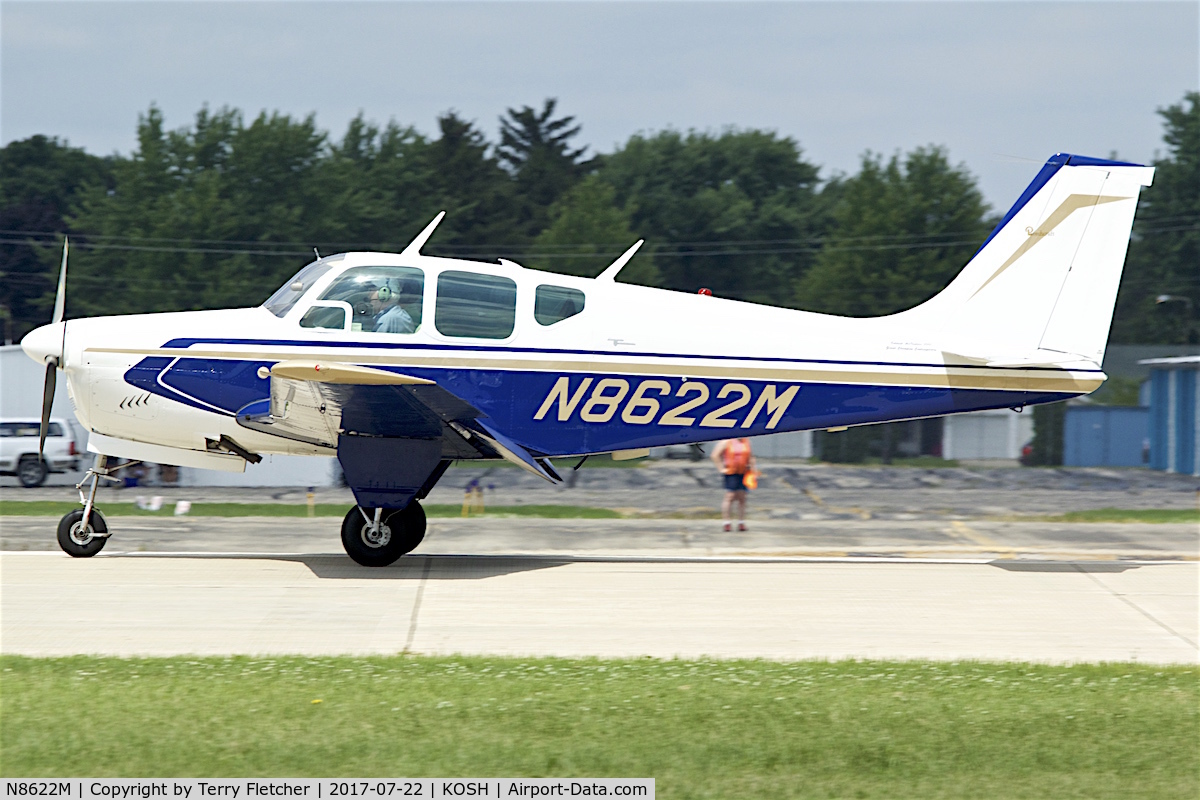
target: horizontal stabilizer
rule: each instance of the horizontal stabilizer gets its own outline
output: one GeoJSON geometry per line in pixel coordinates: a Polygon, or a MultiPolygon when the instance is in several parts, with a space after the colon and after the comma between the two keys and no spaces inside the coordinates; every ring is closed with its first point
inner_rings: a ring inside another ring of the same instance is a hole
{"type": "Polygon", "coordinates": [[[1092,370],[1101,368],[1093,359],[1077,354],[1040,349],[1031,353],[1007,353],[999,351],[974,353],[970,354],[959,352],[942,351],[944,362],[948,365],[976,365],[997,368],[1077,368],[1083,364],[1092,370]]]}

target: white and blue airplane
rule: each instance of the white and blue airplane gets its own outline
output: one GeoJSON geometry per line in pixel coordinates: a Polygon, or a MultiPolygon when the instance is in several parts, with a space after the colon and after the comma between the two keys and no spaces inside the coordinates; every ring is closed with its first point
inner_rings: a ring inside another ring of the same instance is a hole
{"type": "Polygon", "coordinates": [[[111,532],[94,503],[97,482],[115,471],[108,457],[239,472],[266,453],[337,456],[357,503],[341,525],[344,548],[356,562],[372,567],[391,563],[420,544],[427,525],[420,503],[455,460],[504,458],[552,482],[561,480],[548,458],[608,453],[632,458],[656,446],[810,429],[827,429],[996,408],[1018,408],[1087,394],[1103,383],[1102,361],[1140,188],[1151,184],[1152,167],[1059,153],[1049,160],[962,271],[941,293],[915,308],[879,318],[845,318],[619,283],[614,280],[642,244],[640,240],[594,280],[531,270],[502,259],[497,265],[421,254],[443,211],[401,253],[353,252],[317,258],[259,307],[63,320],[67,252],[65,247],[53,323],[30,332],[21,343],[28,356],[47,365],[42,435],[59,369],[97,462],[80,488],[81,507],[62,518],[57,537],[65,552],[82,558],[100,552],[111,532]]]}

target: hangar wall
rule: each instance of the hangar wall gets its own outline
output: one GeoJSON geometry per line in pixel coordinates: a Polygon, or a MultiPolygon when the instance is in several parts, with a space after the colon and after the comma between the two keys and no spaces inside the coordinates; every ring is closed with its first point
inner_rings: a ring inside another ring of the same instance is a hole
{"type": "Polygon", "coordinates": [[[944,422],[942,448],[943,458],[966,461],[1015,460],[1019,458],[1024,444],[1033,438],[1033,415],[1031,411],[1016,412],[1010,409],[995,409],[948,416],[944,422]]]}
{"type": "Polygon", "coordinates": [[[1139,362],[1150,367],[1149,429],[1150,449],[1150,468],[1159,470],[1200,476],[1200,408],[1200,354],[1173,358],[1149,359],[1139,362]]]}

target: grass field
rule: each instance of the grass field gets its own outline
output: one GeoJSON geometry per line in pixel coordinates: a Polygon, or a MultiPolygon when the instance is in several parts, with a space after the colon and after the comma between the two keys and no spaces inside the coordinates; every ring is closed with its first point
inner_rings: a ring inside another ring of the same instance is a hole
{"type": "Polygon", "coordinates": [[[980,663],[595,660],[407,657],[317,658],[28,659],[0,658],[0,771],[5,776],[289,776],[654,777],[659,797],[1188,798],[1200,797],[1200,668],[1120,664],[1061,667],[980,663]]]}
{"type": "MultiPolygon", "coordinates": [[[[309,514],[305,504],[256,503],[192,503],[189,516],[230,517],[262,516],[271,517],[304,517],[309,514]]],[[[621,518],[621,513],[610,509],[565,505],[530,505],[493,505],[486,509],[484,516],[501,516],[559,518],[621,518]]],[[[22,501],[0,500],[0,516],[61,516],[72,510],[80,507],[78,503],[51,501],[22,501]]],[[[173,516],[173,504],[166,504],[156,512],[140,509],[133,503],[103,503],[101,510],[106,517],[125,516],[173,516]]],[[[432,504],[423,506],[428,517],[461,517],[462,506],[455,504],[432,504]]],[[[314,506],[314,516],[343,518],[351,506],[347,504],[318,504],[314,506]]],[[[481,515],[473,510],[472,517],[481,515]]]]}

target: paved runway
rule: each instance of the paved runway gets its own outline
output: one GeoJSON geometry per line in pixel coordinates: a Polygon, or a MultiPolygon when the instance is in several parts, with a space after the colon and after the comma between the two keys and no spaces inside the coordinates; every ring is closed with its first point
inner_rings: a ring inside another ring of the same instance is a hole
{"type": "Polygon", "coordinates": [[[0,651],[28,655],[318,654],[459,653],[582,656],[837,658],[845,657],[1026,660],[1042,662],[1119,661],[1198,663],[1200,570],[1195,562],[1174,563],[1009,561],[949,562],[842,560],[593,558],[544,556],[409,556],[389,568],[368,571],[341,555],[102,554],[92,560],[74,560],[60,553],[6,552],[0,555],[0,651]]]}
{"type": "MultiPolygon", "coordinates": [[[[416,554],[497,555],[503,554],[708,556],[883,556],[936,558],[1095,560],[1200,560],[1200,531],[1195,524],[1071,523],[946,519],[887,520],[865,519],[793,520],[751,520],[749,532],[722,532],[719,521],[703,519],[558,519],[485,517],[430,519],[428,535],[416,554]]],[[[189,552],[340,553],[340,518],[303,518],[133,517],[114,516],[107,521],[114,534],[104,552],[189,552]]],[[[0,550],[57,550],[54,534],[58,519],[47,517],[0,517],[0,550]]]]}

